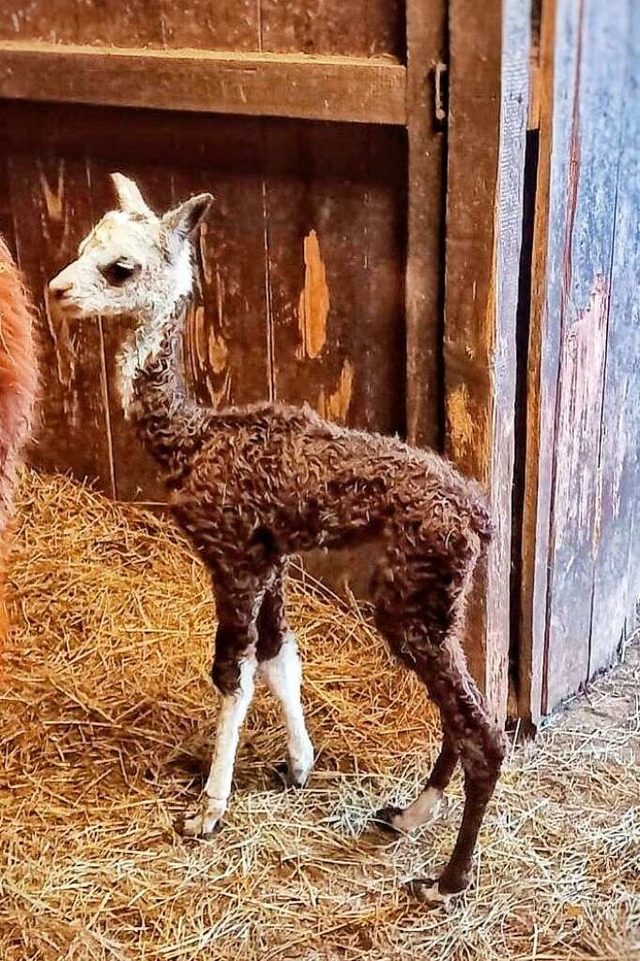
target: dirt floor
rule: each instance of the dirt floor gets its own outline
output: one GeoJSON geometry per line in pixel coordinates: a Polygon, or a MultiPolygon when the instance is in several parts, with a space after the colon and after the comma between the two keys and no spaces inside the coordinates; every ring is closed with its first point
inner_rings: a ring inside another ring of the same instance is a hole
{"type": "Polygon", "coordinates": [[[640,652],[631,646],[624,663],[545,729],[536,742],[514,747],[481,837],[475,884],[452,911],[430,910],[411,900],[403,885],[409,878],[434,874],[450,851],[460,813],[461,785],[456,777],[447,809],[416,837],[393,840],[369,828],[370,815],[380,804],[411,799],[428,773],[437,742],[434,714],[414,680],[394,667],[366,621],[307,588],[293,584],[290,607],[305,659],[305,696],[310,731],[320,755],[309,788],[298,792],[277,787],[273,766],[283,758],[284,738],[275,706],[262,692],[251,710],[239,756],[235,792],[224,828],[212,842],[184,842],[173,825],[198,790],[215,723],[216,699],[208,679],[215,619],[205,575],[168,523],[131,508],[119,508],[66,480],[27,475],[22,486],[11,588],[16,627],[5,652],[0,739],[0,960],[115,959],[317,959],[535,961],[640,959],[640,652]]]}

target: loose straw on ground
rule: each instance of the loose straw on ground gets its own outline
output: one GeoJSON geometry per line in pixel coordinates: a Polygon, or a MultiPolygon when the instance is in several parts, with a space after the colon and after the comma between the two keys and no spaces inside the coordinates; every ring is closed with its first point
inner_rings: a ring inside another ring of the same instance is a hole
{"type": "Polygon", "coordinates": [[[392,664],[365,617],[343,607],[313,585],[292,583],[289,612],[304,654],[307,721],[320,757],[309,787],[299,792],[279,788],[273,767],[284,757],[284,735],[275,703],[260,692],[250,713],[238,758],[235,791],[224,828],[212,842],[185,842],[174,832],[174,823],[199,790],[215,727],[216,697],[208,679],[215,617],[205,575],[169,521],[132,507],[120,507],[64,478],[28,473],[22,481],[10,590],[15,626],[3,664],[0,769],[0,958],[4,961],[107,961],[210,959],[316,959],[532,961],[629,961],[640,958],[640,659],[632,649],[625,665],[594,686],[589,701],[551,724],[535,743],[514,749],[481,834],[476,885],[450,914],[425,909],[405,893],[404,881],[438,871],[453,843],[461,796],[458,779],[453,783],[448,811],[416,837],[392,840],[368,828],[371,814],[380,804],[411,799],[428,773],[439,738],[433,712],[415,680],[392,664]]]}

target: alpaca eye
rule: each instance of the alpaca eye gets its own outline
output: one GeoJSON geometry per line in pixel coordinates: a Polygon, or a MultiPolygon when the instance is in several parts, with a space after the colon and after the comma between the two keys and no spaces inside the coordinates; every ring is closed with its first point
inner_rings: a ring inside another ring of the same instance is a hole
{"type": "Polygon", "coordinates": [[[118,286],[123,284],[133,276],[138,269],[137,265],[122,261],[116,261],[101,269],[101,272],[107,281],[112,285],[118,286]]]}

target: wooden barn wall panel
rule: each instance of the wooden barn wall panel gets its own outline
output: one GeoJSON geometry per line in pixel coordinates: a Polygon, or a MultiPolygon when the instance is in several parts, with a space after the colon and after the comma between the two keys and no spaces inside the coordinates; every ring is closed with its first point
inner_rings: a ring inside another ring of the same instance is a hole
{"type": "Polygon", "coordinates": [[[273,328],[273,397],[296,404],[306,400],[324,415],[339,422],[390,433],[404,431],[404,345],[402,285],[405,244],[405,195],[402,172],[406,165],[405,143],[400,131],[354,127],[347,136],[337,127],[316,126],[310,131],[291,125],[271,125],[266,134],[265,216],[269,313],[273,328]],[[382,384],[396,384],[391,395],[383,390],[382,384]]]}
{"type": "Polygon", "coordinates": [[[353,0],[349,5],[340,0],[193,0],[180,4],[167,0],[130,0],[105,6],[90,0],[36,0],[28,4],[21,0],[3,0],[0,11],[0,39],[24,39],[71,44],[76,43],[111,45],[125,47],[185,48],[218,50],[292,52],[369,57],[384,54],[402,57],[404,52],[404,10],[402,0],[353,0]]]}
{"type": "Polygon", "coordinates": [[[312,54],[337,54],[368,57],[383,54],[391,54],[401,58],[404,54],[404,5],[402,0],[352,0],[349,4],[342,0],[259,0],[260,18],[261,50],[279,52],[302,52],[312,54]]]}
{"type": "Polygon", "coordinates": [[[604,6],[593,0],[559,5],[556,35],[554,150],[560,170],[552,170],[551,211],[548,269],[548,326],[557,328],[557,341],[549,355],[556,369],[551,372],[554,446],[551,467],[549,558],[551,563],[547,587],[546,638],[542,709],[545,713],[588,678],[594,555],[597,534],[594,525],[608,321],[625,58],[627,0],[604,6]]]}
{"type": "Polygon", "coordinates": [[[435,387],[434,372],[442,367],[442,350],[444,299],[444,194],[446,163],[446,126],[436,114],[437,106],[444,110],[446,75],[439,73],[444,82],[440,89],[442,104],[436,105],[437,71],[445,66],[448,57],[446,37],[446,7],[440,0],[408,0],[406,7],[407,29],[407,64],[408,208],[405,298],[407,377],[407,437],[410,443],[442,449],[444,436],[444,391],[435,387]]]}
{"type": "Polygon", "coordinates": [[[27,39],[58,43],[110,44],[124,46],[163,46],[163,35],[161,13],[161,0],[131,0],[108,4],[108,9],[92,0],[39,0],[29,3],[18,0],[4,0],[0,6],[0,39],[27,39]]]}
{"type": "Polygon", "coordinates": [[[624,495],[635,483],[635,453],[627,448],[627,431],[633,430],[636,401],[632,376],[635,329],[628,291],[630,264],[633,177],[622,149],[633,150],[633,116],[625,120],[631,92],[628,77],[630,42],[638,25],[631,0],[620,0],[604,5],[592,0],[550,4],[555,23],[543,26],[543,59],[541,64],[540,155],[531,330],[525,530],[523,651],[528,661],[523,667],[522,710],[536,722],[613,657],[631,604],[632,576],[627,526],[633,525],[633,512],[624,495]]]}
{"type": "Polygon", "coordinates": [[[526,129],[528,112],[529,6],[516,0],[480,6],[470,0],[453,0],[450,7],[451,74],[446,261],[446,309],[444,347],[448,452],[461,467],[488,487],[492,512],[497,527],[484,583],[478,587],[469,616],[468,651],[471,665],[495,712],[504,718],[507,698],[509,633],[509,578],[511,534],[511,491],[513,471],[513,418],[515,395],[515,335],[526,129]]]}
{"type": "MultiPolygon", "coordinates": [[[[89,227],[113,202],[107,173],[116,168],[137,178],[151,205],[162,209],[197,191],[212,190],[217,198],[200,238],[199,286],[186,339],[186,364],[190,386],[202,402],[241,403],[273,397],[298,402],[305,400],[333,419],[378,430],[405,432],[404,383],[405,376],[402,285],[406,244],[406,142],[401,130],[359,127],[356,132],[326,125],[145,112],[13,104],[3,105],[4,130],[11,131],[10,151],[25,158],[25,175],[11,202],[16,220],[42,157],[51,168],[83,170],[82,194],[75,179],[66,185],[65,199],[74,211],[65,223],[65,244],[48,244],[43,237],[30,247],[30,278],[38,295],[47,279],[69,259],[89,227]]],[[[81,336],[103,335],[109,407],[100,431],[92,419],[92,442],[113,448],[112,472],[119,497],[153,499],[161,496],[154,469],[124,423],[115,390],[113,365],[127,324],[105,321],[102,328],[90,324],[81,336]]],[[[66,467],[89,466],[97,456],[90,445],[82,451],[65,450],[66,467]]],[[[89,379],[97,399],[100,381],[92,367],[89,379]]],[[[55,436],[48,432],[43,443],[46,454],[55,436]]],[[[100,465],[99,477],[111,475],[100,465]]],[[[34,201],[25,199],[27,212],[34,201]]]]}
{"type": "MultiPolygon", "coordinates": [[[[539,68],[535,78],[538,86],[537,111],[539,145],[531,267],[531,299],[526,391],[526,439],[521,546],[521,575],[519,613],[518,711],[520,715],[537,723],[541,717],[544,652],[546,633],[546,595],[547,591],[551,462],[553,447],[553,407],[550,399],[555,396],[555,380],[552,375],[554,360],[557,356],[558,326],[549,323],[547,304],[547,259],[549,251],[552,132],[554,116],[554,54],[556,15],[556,0],[544,0],[540,29],[539,68]]],[[[570,101],[569,90],[559,105],[566,115],[570,101]]],[[[554,159],[554,168],[562,155],[561,145],[554,159]]],[[[561,139],[566,133],[566,125],[557,131],[561,139]]]]}
{"type": "Polygon", "coordinates": [[[629,0],[628,19],[621,22],[621,40],[626,42],[626,75],[623,91],[624,105],[620,135],[620,157],[618,174],[615,231],[613,248],[601,445],[598,463],[598,496],[594,525],[594,539],[597,544],[589,667],[589,677],[613,660],[625,626],[625,616],[632,631],[635,626],[635,609],[640,593],[640,446],[640,304],[637,294],[640,269],[640,125],[635,105],[640,104],[640,7],[629,0]]]}
{"type": "Polygon", "coordinates": [[[15,245],[18,261],[40,310],[38,337],[42,369],[47,372],[40,407],[45,420],[34,451],[35,461],[49,470],[67,470],[71,465],[79,477],[96,478],[105,490],[113,494],[113,479],[109,432],[102,329],[100,323],[79,324],[53,318],[48,311],[44,291],[47,279],[53,276],[63,264],[75,255],[79,229],[91,223],[90,191],[87,166],[84,160],[54,156],[40,157],[16,150],[8,155],[9,186],[13,216],[15,245]]]}
{"type": "Polygon", "coordinates": [[[192,48],[196,49],[250,51],[261,49],[260,40],[260,19],[259,0],[189,0],[180,4],[167,0],[159,0],[161,7],[162,45],[168,48],[192,48]]]}
{"type": "MultiPolygon", "coordinates": [[[[625,73],[628,0],[617,0],[605,6],[593,0],[585,0],[578,6],[576,47],[575,90],[570,129],[568,180],[565,184],[565,222],[562,243],[550,282],[559,287],[560,354],[557,379],[554,487],[552,494],[552,571],[548,592],[546,711],[588,678],[594,560],[598,533],[595,527],[599,451],[609,309],[621,114],[625,73]]],[[[556,90],[562,75],[556,70],[556,90]]]]}

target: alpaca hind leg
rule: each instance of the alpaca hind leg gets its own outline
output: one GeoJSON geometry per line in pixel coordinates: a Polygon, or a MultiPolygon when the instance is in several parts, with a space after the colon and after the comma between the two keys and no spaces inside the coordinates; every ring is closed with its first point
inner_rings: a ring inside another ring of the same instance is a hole
{"type": "Polygon", "coordinates": [[[457,640],[450,638],[436,657],[430,656],[418,658],[418,671],[425,681],[431,697],[438,705],[450,731],[464,769],[465,804],[461,823],[453,852],[438,881],[414,881],[413,890],[421,899],[432,903],[444,900],[466,888],[470,881],[473,855],[487,806],[493,794],[506,752],[506,739],[503,731],[489,716],[483,700],[468,671],[463,653],[457,640]]]}
{"type": "Polygon", "coordinates": [[[231,790],[234,766],[241,728],[253,696],[257,661],[256,651],[258,636],[256,624],[257,614],[264,590],[257,593],[252,592],[240,597],[218,597],[217,610],[219,621],[216,637],[216,646],[212,677],[214,683],[222,695],[214,751],[209,773],[200,801],[195,809],[187,813],[184,822],[183,833],[188,836],[205,837],[213,833],[226,810],[231,790]]]}
{"type": "MultiPolygon", "coordinates": [[[[462,760],[465,776],[465,808],[454,851],[441,877],[436,881],[417,881],[412,888],[424,901],[437,902],[463,890],[470,880],[472,858],[485,811],[499,776],[506,748],[504,733],[489,717],[482,698],[470,676],[458,637],[461,631],[464,600],[477,555],[473,549],[456,550],[456,539],[451,537],[449,551],[426,549],[410,558],[405,553],[402,578],[386,576],[382,568],[376,584],[376,622],[394,654],[422,680],[441,714],[445,744],[436,765],[439,782],[430,786],[438,789],[450,779],[454,766],[454,753],[462,760]]],[[[419,816],[431,809],[435,794],[427,791],[415,814],[419,816]]]]}
{"type": "Polygon", "coordinates": [[[287,734],[288,762],[286,769],[287,780],[292,786],[301,787],[305,785],[313,766],[314,750],[306,728],[301,698],[302,670],[295,637],[289,628],[286,619],[284,589],[284,571],[283,569],[265,594],[258,619],[258,649],[259,672],[270,690],[280,702],[287,734]]]}

